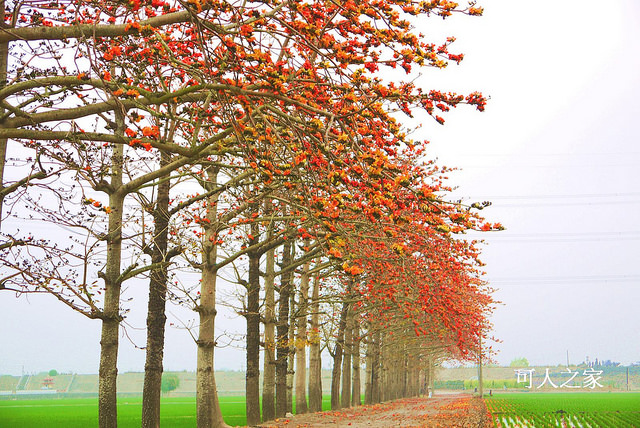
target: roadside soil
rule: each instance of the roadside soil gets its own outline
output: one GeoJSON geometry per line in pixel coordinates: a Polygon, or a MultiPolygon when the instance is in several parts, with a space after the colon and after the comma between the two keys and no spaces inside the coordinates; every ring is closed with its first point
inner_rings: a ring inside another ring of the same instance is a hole
{"type": "Polygon", "coordinates": [[[294,416],[289,418],[281,418],[274,421],[266,422],[258,426],[263,428],[324,427],[379,428],[394,427],[449,427],[474,428],[487,428],[492,426],[490,416],[482,399],[474,398],[467,394],[438,394],[431,398],[423,397],[407,398],[379,404],[363,406],[335,411],[328,411],[294,416]]]}

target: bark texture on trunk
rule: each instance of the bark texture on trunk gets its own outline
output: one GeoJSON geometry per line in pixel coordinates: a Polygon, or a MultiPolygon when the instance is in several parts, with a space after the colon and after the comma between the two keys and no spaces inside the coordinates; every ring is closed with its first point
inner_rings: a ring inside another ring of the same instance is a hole
{"type": "Polygon", "coordinates": [[[387,344],[384,340],[380,340],[379,349],[379,399],[375,402],[381,402],[386,401],[390,391],[387,387],[388,383],[388,371],[387,358],[388,348],[387,344]]]}
{"type": "MultiPolygon", "coordinates": [[[[246,416],[248,425],[257,425],[260,421],[260,406],[259,402],[260,392],[259,386],[260,364],[260,322],[259,305],[260,283],[260,252],[251,252],[249,255],[249,273],[247,293],[246,324],[247,322],[246,343],[246,416]]],[[[249,246],[257,244],[259,235],[259,225],[255,222],[251,224],[251,234],[253,238],[249,240],[249,246]]]]}
{"type": "MultiPolygon", "coordinates": [[[[348,301],[344,301],[342,308],[338,327],[336,344],[334,349],[332,375],[331,394],[331,409],[336,410],[341,408],[340,395],[342,361],[344,344],[344,339],[347,319],[347,315],[349,310],[349,305],[348,301]]],[[[347,292],[348,297],[351,292],[347,292]]]]}
{"type": "MultiPolygon", "coordinates": [[[[296,353],[295,391],[296,403],[296,414],[308,413],[308,409],[306,391],[307,376],[306,365],[307,329],[308,298],[309,282],[309,276],[310,262],[304,263],[300,284],[299,303],[298,307],[297,318],[296,353]]],[[[309,247],[309,242],[305,240],[305,247],[309,247]]]]}
{"type": "Polygon", "coordinates": [[[352,382],[351,405],[354,406],[358,406],[362,404],[361,389],[360,353],[360,346],[361,342],[360,337],[360,329],[357,322],[356,323],[354,318],[353,329],[352,360],[353,378],[352,382]]]}
{"type": "MultiPolygon", "coordinates": [[[[291,274],[289,271],[281,276],[278,311],[277,336],[276,385],[276,418],[284,417],[288,411],[287,400],[287,383],[288,359],[290,346],[289,333],[289,303],[292,285],[291,274]]],[[[288,239],[283,246],[282,269],[286,269],[291,263],[291,254],[292,244],[288,239]]]]}
{"type": "MultiPolygon", "coordinates": [[[[124,150],[122,145],[114,145],[113,149],[110,186],[114,190],[109,196],[109,206],[111,210],[108,221],[106,261],[104,275],[104,305],[102,315],[102,325],[100,345],[101,349],[99,369],[99,428],[117,428],[117,364],[120,318],[120,296],[121,286],[120,282],[122,246],[122,224],[124,200],[126,195],[121,192],[123,180],[123,154],[124,150]]],[[[116,135],[124,135],[124,118],[122,112],[116,110],[116,135]]]]}
{"type": "Polygon", "coordinates": [[[364,403],[367,405],[372,404],[372,393],[373,365],[373,353],[374,339],[372,331],[370,325],[369,327],[367,335],[365,359],[365,392],[364,403]]]}
{"type": "Polygon", "coordinates": [[[381,344],[380,333],[377,329],[373,331],[370,331],[367,347],[367,384],[368,386],[365,399],[367,404],[372,404],[380,402],[380,348],[381,344]]]}
{"type": "Polygon", "coordinates": [[[430,368],[431,362],[431,358],[429,355],[427,358],[426,364],[426,368],[424,372],[424,384],[425,394],[429,395],[430,392],[432,392],[430,388],[430,376],[431,372],[430,368]]]}
{"type": "MultiPolygon", "coordinates": [[[[293,412],[293,396],[295,367],[295,357],[296,353],[295,340],[296,312],[297,311],[295,297],[295,291],[293,279],[293,273],[291,279],[291,286],[289,312],[290,313],[289,322],[289,329],[288,333],[289,343],[289,352],[287,360],[287,372],[286,381],[287,395],[286,412],[291,413],[293,412]]],[[[291,261],[295,263],[295,258],[292,253],[291,261]]]]}
{"type": "Polygon", "coordinates": [[[435,372],[434,374],[435,366],[435,357],[431,355],[429,362],[429,368],[428,366],[429,373],[429,379],[428,383],[429,387],[429,391],[433,392],[434,390],[435,372]]]}
{"type": "Polygon", "coordinates": [[[101,352],[99,370],[99,427],[104,428],[117,427],[117,391],[116,387],[117,375],[117,364],[118,342],[119,321],[105,319],[102,324],[101,339],[101,352]]]}
{"type": "Polygon", "coordinates": [[[481,348],[478,354],[478,394],[480,398],[483,398],[483,368],[482,355],[482,351],[481,348]]]}
{"type": "MultiPolygon", "coordinates": [[[[150,273],[149,298],[147,320],[147,335],[145,373],[143,387],[142,420],[141,424],[142,428],[158,428],[160,424],[160,405],[166,318],[165,314],[168,274],[168,262],[167,258],[168,242],[169,210],[169,201],[170,181],[167,176],[166,180],[162,178],[157,187],[157,199],[153,214],[155,227],[151,255],[151,261],[154,266],[150,273]]],[[[169,163],[170,157],[169,153],[163,152],[161,156],[160,168],[169,163]]]]}
{"type": "Polygon", "coordinates": [[[344,336],[345,337],[344,344],[344,352],[342,366],[342,375],[341,398],[341,407],[346,408],[351,407],[351,373],[352,359],[353,317],[353,313],[352,309],[348,309],[346,325],[344,336]]]}
{"type": "Polygon", "coordinates": [[[309,370],[309,410],[312,412],[318,412],[322,410],[322,396],[321,363],[321,349],[319,329],[320,329],[319,321],[320,317],[319,297],[320,279],[319,274],[315,274],[313,284],[311,306],[311,319],[309,339],[310,345],[309,370]]]}
{"type": "MultiPolygon", "coordinates": [[[[218,224],[217,219],[217,196],[208,198],[206,216],[207,222],[203,222],[204,233],[203,240],[201,291],[200,301],[197,310],[200,319],[197,347],[196,400],[196,415],[198,428],[211,428],[225,426],[222,417],[217,394],[214,369],[215,329],[216,303],[216,286],[217,272],[215,268],[217,257],[218,224]]],[[[216,186],[218,171],[210,167],[207,171],[208,178],[212,186],[216,186]]]]}
{"type": "MultiPolygon", "coordinates": [[[[262,418],[266,421],[275,419],[275,389],[276,363],[275,350],[276,346],[275,337],[276,316],[275,307],[274,278],[275,280],[275,265],[274,261],[275,253],[274,249],[266,252],[265,279],[265,316],[264,339],[264,369],[262,399],[262,418]]],[[[268,230],[272,231],[272,225],[268,230]]]]}

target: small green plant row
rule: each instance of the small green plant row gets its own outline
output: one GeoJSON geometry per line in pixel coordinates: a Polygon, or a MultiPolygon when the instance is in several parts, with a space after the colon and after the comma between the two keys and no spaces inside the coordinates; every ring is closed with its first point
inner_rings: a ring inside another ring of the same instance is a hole
{"type": "Polygon", "coordinates": [[[595,428],[606,427],[618,428],[631,427],[640,427],[640,394],[634,393],[579,393],[533,394],[502,394],[498,397],[489,398],[485,401],[493,419],[493,426],[497,428],[518,427],[591,427],[595,428]]]}
{"type": "Polygon", "coordinates": [[[493,426],[496,428],[509,428],[516,427],[520,428],[531,427],[537,428],[556,427],[563,427],[602,428],[611,427],[609,428],[637,427],[640,420],[627,416],[600,414],[555,414],[545,413],[543,414],[530,414],[498,415],[494,417],[493,426]]]}

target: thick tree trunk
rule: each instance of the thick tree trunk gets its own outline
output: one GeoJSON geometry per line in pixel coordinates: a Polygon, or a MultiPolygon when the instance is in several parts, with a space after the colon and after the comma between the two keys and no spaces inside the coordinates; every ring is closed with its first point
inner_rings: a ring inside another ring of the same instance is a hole
{"type": "Polygon", "coordinates": [[[389,394],[388,374],[387,365],[387,357],[386,353],[387,349],[387,344],[380,340],[379,349],[379,397],[377,402],[382,402],[386,401],[389,394]]]}
{"type": "MultiPolygon", "coordinates": [[[[333,358],[332,380],[331,389],[331,409],[334,410],[340,409],[341,405],[340,398],[340,393],[341,369],[343,353],[345,332],[347,319],[347,315],[349,310],[349,305],[348,301],[344,301],[342,307],[337,334],[337,338],[333,358]]],[[[346,295],[350,296],[350,289],[346,295]]]]}
{"type": "MultiPolygon", "coordinates": [[[[218,237],[217,224],[217,195],[207,200],[207,211],[206,216],[207,222],[203,222],[204,231],[203,242],[201,291],[200,302],[197,309],[200,321],[197,345],[196,408],[197,424],[198,428],[212,428],[225,426],[222,417],[217,394],[214,369],[215,329],[216,303],[216,286],[217,272],[215,268],[217,256],[217,243],[218,237]]],[[[208,179],[214,187],[217,183],[217,169],[208,169],[208,179]]]]}
{"type": "MultiPolygon", "coordinates": [[[[286,379],[287,395],[287,412],[292,413],[293,411],[293,396],[295,367],[295,357],[296,353],[295,340],[296,310],[297,312],[295,297],[295,292],[293,278],[293,274],[291,280],[292,287],[290,295],[290,299],[289,314],[290,312],[288,338],[289,336],[289,352],[287,360],[287,375],[286,379]]],[[[292,253],[291,261],[296,261],[294,256],[292,253]]]]}
{"type": "Polygon", "coordinates": [[[434,392],[435,372],[435,356],[430,357],[429,368],[429,389],[433,394],[434,392]]]}
{"type": "Polygon", "coordinates": [[[434,364],[434,357],[431,353],[427,358],[427,362],[425,372],[425,386],[426,394],[429,395],[430,393],[433,394],[433,382],[434,368],[433,370],[434,364]]]}
{"type": "Polygon", "coordinates": [[[351,308],[347,314],[346,328],[345,329],[344,351],[342,367],[342,376],[341,399],[341,407],[346,408],[350,407],[351,403],[351,376],[352,354],[353,322],[353,311],[351,308]]]}
{"type": "MultiPolygon", "coordinates": [[[[306,363],[307,333],[307,317],[308,307],[309,275],[310,263],[308,262],[304,265],[300,283],[299,304],[297,320],[297,334],[295,343],[296,347],[296,361],[295,384],[296,410],[296,414],[308,413],[308,409],[306,393],[306,382],[307,378],[306,363]]],[[[309,247],[309,242],[305,240],[305,246],[309,247]]]]}
{"type": "MultiPolygon", "coordinates": [[[[109,195],[109,206],[111,210],[108,223],[106,262],[104,274],[104,306],[102,315],[101,348],[99,371],[99,428],[117,428],[117,365],[119,328],[121,319],[120,314],[120,293],[121,287],[120,278],[121,270],[122,226],[123,210],[125,195],[121,193],[123,174],[123,145],[116,144],[113,149],[110,186],[116,190],[109,195]]],[[[116,135],[124,135],[124,122],[123,113],[116,111],[116,135]]]]}
{"type": "Polygon", "coordinates": [[[373,356],[374,338],[373,333],[369,325],[369,330],[367,334],[367,344],[365,358],[366,362],[365,375],[365,397],[364,402],[367,406],[373,403],[372,397],[373,363],[373,356]]]}
{"type": "MultiPolygon", "coordinates": [[[[142,428],[158,428],[160,424],[160,404],[166,317],[165,310],[168,278],[167,251],[168,247],[169,201],[170,181],[167,177],[160,181],[157,187],[157,199],[155,208],[153,213],[155,229],[153,238],[151,260],[154,267],[150,273],[149,297],[147,321],[147,337],[145,371],[143,390],[142,417],[142,428]]],[[[161,156],[160,168],[170,162],[170,153],[163,152],[161,156]]]]}
{"type": "MultiPolygon", "coordinates": [[[[287,385],[288,359],[290,346],[289,339],[289,303],[292,285],[291,274],[290,272],[281,275],[281,281],[279,297],[277,332],[276,388],[276,418],[284,417],[288,411],[287,400],[287,385]]],[[[291,263],[291,255],[292,243],[288,239],[283,246],[282,269],[286,269],[291,263]]]]}
{"type": "Polygon", "coordinates": [[[309,339],[310,343],[309,372],[309,410],[312,412],[318,412],[322,410],[321,350],[319,328],[320,330],[319,319],[319,295],[320,279],[319,274],[315,274],[312,293],[311,310],[311,319],[309,339]]]}
{"type": "Polygon", "coordinates": [[[413,384],[412,384],[414,377],[415,373],[414,372],[414,368],[412,362],[413,356],[406,355],[406,369],[403,375],[403,383],[404,397],[410,397],[414,395],[412,389],[413,384]]]}
{"type": "Polygon", "coordinates": [[[424,386],[425,394],[428,396],[431,391],[430,390],[430,366],[431,356],[427,357],[426,365],[426,369],[424,371],[424,386]]]}
{"type": "MultiPolygon", "coordinates": [[[[252,251],[249,255],[249,275],[247,293],[246,321],[247,325],[246,340],[246,416],[248,425],[257,425],[260,421],[260,405],[259,401],[260,391],[259,387],[260,341],[260,322],[259,305],[260,283],[260,253],[252,251]]],[[[249,240],[249,246],[257,244],[259,237],[259,225],[255,222],[251,224],[251,234],[253,238],[249,240]]]]}
{"type": "MultiPolygon", "coordinates": [[[[118,333],[120,324],[117,318],[113,319],[108,319],[104,318],[102,325],[101,340],[101,352],[99,370],[99,427],[104,428],[117,427],[117,391],[116,386],[117,374],[118,333]]],[[[105,310],[105,317],[112,316],[107,314],[113,312],[105,310]]],[[[110,296],[108,300],[114,300],[110,296]]]]}
{"type": "MultiPolygon", "coordinates": [[[[274,250],[269,250],[266,254],[265,279],[265,316],[264,339],[264,369],[262,399],[262,418],[266,421],[275,419],[275,387],[276,365],[275,350],[276,346],[275,337],[276,316],[275,309],[274,282],[275,275],[274,250]]],[[[272,225],[269,226],[268,236],[272,235],[272,225]]]]}
{"type": "Polygon", "coordinates": [[[480,350],[478,354],[478,365],[477,370],[478,368],[478,394],[480,398],[483,398],[483,370],[482,351],[480,347],[480,350]]]}
{"type": "Polygon", "coordinates": [[[383,402],[389,400],[391,389],[389,379],[389,350],[388,337],[380,332],[379,335],[379,366],[380,370],[379,381],[379,397],[378,402],[383,402]]]}
{"type": "Polygon", "coordinates": [[[409,360],[408,356],[406,342],[403,346],[403,351],[405,352],[401,356],[403,364],[401,365],[405,368],[399,373],[400,391],[400,396],[404,398],[408,396],[408,375],[410,372],[409,360]]]}
{"type": "Polygon", "coordinates": [[[380,385],[381,354],[382,343],[381,342],[381,334],[379,330],[375,330],[373,334],[372,362],[371,383],[371,403],[377,403],[381,402],[380,385]]]}
{"type": "Polygon", "coordinates": [[[420,358],[415,356],[412,359],[412,371],[413,375],[410,377],[411,381],[411,386],[412,396],[416,397],[420,396],[420,381],[421,377],[420,362],[420,358]]]}
{"type": "Polygon", "coordinates": [[[352,361],[353,374],[351,400],[351,406],[358,406],[362,404],[361,391],[360,349],[361,340],[360,339],[360,329],[357,322],[356,323],[354,318],[353,329],[352,361]]]}

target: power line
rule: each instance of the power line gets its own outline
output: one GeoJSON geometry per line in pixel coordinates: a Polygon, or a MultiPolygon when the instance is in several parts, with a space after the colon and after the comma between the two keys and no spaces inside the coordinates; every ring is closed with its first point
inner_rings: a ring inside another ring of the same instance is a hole
{"type": "Polygon", "coordinates": [[[484,169],[488,168],[497,169],[495,168],[504,169],[511,169],[532,168],[541,169],[539,168],[561,170],[572,168],[584,168],[588,169],[593,168],[601,169],[608,168],[637,168],[637,163],[630,163],[608,164],[599,163],[591,164],[562,164],[554,165],[532,164],[495,164],[481,165],[477,164],[471,165],[464,165],[460,163],[455,168],[462,171],[469,169],[484,169]]]}
{"type": "Polygon", "coordinates": [[[487,279],[489,285],[510,284],[519,285],[541,283],[587,283],[610,282],[631,282],[640,281],[640,275],[636,274],[630,275],[594,275],[572,276],[552,276],[530,277],[505,277],[501,278],[487,279]]]}
{"type": "Polygon", "coordinates": [[[583,194],[564,194],[548,195],[506,195],[494,196],[472,197],[464,197],[472,200],[484,200],[507,199],[513,200],[514,199],[569,199],[592,198],[606,198],[631,197],[640,196],[640,192],[618,192],[614,193],[605,193],[583,194]]]}
{"type": "Polygon", "coordinates": [[[589,242],[612,242],[631,241],[635,241],[640,240],[640,237],[631,237],[629,238],[590,238],[558,239],[540,239],[518,240],[499,240],[489,242],[492,244],[534,244],[557,243],[566,243],[589,242]]]}
{"type": "MultiPolygon", "coordinates": [[[[604,153],[588,152],[555,153],[527,153],[521,155],[528,157],[542,157],[546,158],[551,157],[561,157],[566,156],[574,158],[577,156],[596,156],[600,157],[609,156],[635,156],[640,155],[640,152],[608,152],[604,153]]],[[[458,157],[470,157],[474,158],[483,157],[513,157],[514,153],[489,153],[484,152],[480,153],[460,153],[455,155],[458,157]]]]}
{"type": "Polygon", "coordinates": [[[593,201],[571,202],[545,203],[530,203],[512,204],[508,204],[496,203],[492,204],[493,207],[506,208],[533,207],[544,207],[567,206],[588,206],[617,205],[636,204],[640,203],[640,200],[630,200],[628,201],[593,201]]]}
{"type": "Polygon", "coordinates": [[[640,231],[631,231],[627,232],[595,232],[573,233],[547,233],[525,234],[511,234],[503,232],[499,233],[486,235],[480,238],[486,242],[495,243],[543,243],[566,242],[577,242],[602,241],[600,242],[621,241],[640,240],[640,231]]]}
{"type": "Polygon", "coordinates": [[[620,192],[618,193],[580,194],[573,194],[555,195],[551,194],[545,195],[500,195],[476,197],[465,196],[460,198],[467,203],[474,201],[488,201],[492,202],[492,207],[503,208],[538,207],[573,206],[624,205],[640,203],[640,192],[620,192]],[[524,202],[508,203],[501,202],[501,200],[510,201],[516,201],[521,200],[524,202]],[[628,200],[619,200],[619,198],[633,198],[628,200]],[[544,201],[549,199],[549,202],[544,201]]]}

